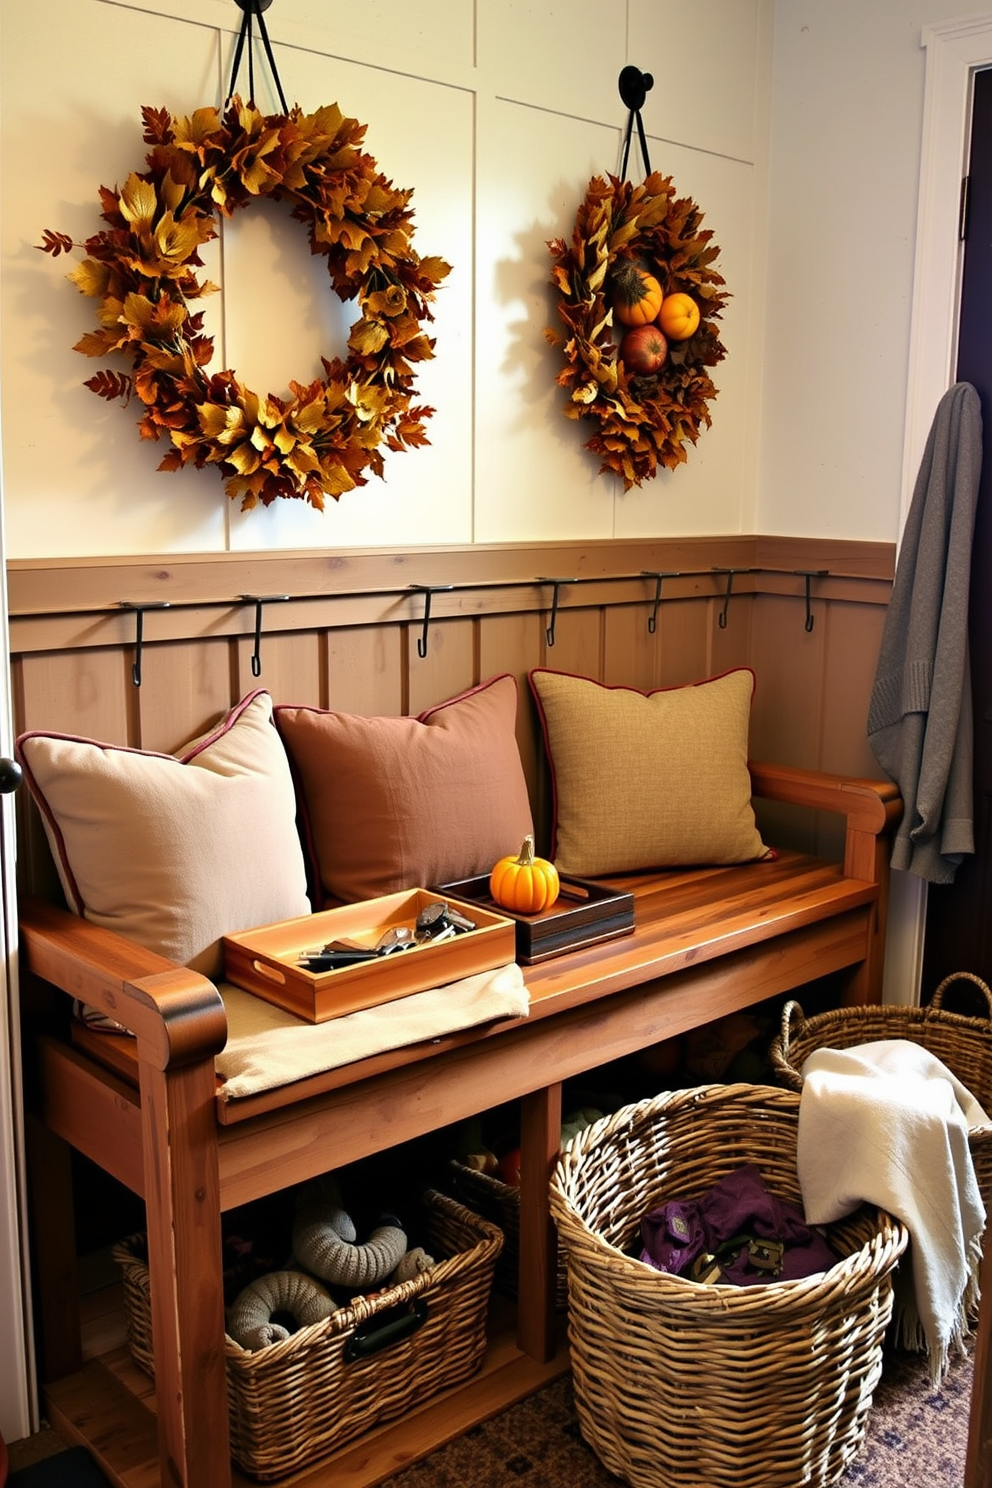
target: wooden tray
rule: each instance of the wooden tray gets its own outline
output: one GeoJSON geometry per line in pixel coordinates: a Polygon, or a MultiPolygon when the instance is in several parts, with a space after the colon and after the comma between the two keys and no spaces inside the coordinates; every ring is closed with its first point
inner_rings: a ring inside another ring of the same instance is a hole
{"type": "Polygon", "coordinates": [[[294,919],[223,938],[226,979],[315,1024],[511,963],[515,952],[514,922],[499,911],[478,904],[452,903],[477,924],[477,928],[436,944],[429,942],[358,965],[316,972],[297,965],[300,956],[340,937],[372,947],[390,926],[413,926],[420,910],[441,898],[440,893],[418,888],[294,919]]]}
{"type": "Polygon", "coordinates": [[[516,925],[516,960],[523,964],[532,964],[580,947],[631,933],[634,927],[634,896],[597,882],[561,876],[559,897],[549,909],[538,915],[526,915],[499,908],[490,896],[488,875],[440,886],[436,892],[471,904],[474,912],[489,911],[508,916],[516,925]]]}

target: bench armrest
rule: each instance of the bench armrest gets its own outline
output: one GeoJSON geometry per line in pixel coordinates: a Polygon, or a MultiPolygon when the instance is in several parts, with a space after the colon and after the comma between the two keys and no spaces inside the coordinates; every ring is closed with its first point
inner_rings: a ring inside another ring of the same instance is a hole
{"type": "Polygon", "coordinates": [[[109,1015],[137,1038],[139,1058],[162,1071],[212,1058],[226,1043],[227,1025],[223,1002],[215,986],[206,977],[136,945],[128,939],[37,898],[25,898],[19,908],[20,949],[29,971],[71,996],[109,1015]]]}
{"type": "Polygon", "coordinates": [[[880,877],[879,840],[895,828],[902,814],[902,801],[897,787],[892,782],[865,779],[760,762],[749,762],[753,794],[765,799],[838,813],[846,817],[846,832],[844,870],[848,876],[875,881],[880,877]]]}

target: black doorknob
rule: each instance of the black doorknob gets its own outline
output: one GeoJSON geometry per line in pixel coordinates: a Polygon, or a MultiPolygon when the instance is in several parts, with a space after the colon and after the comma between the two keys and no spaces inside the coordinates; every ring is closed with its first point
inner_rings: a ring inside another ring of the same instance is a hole
{"type": "Polygon", "coordinates": [[[23,774],[21,766],[13,759],[5,757],[0,757],[0,793],[9,794],[15,791],[21,783],[23,774]]]}

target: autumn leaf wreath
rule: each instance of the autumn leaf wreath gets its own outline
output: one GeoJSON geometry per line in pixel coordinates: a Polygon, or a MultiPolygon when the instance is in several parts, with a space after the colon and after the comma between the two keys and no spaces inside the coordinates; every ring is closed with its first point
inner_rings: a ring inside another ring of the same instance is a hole
{"type": "Polygon", "coordinates": [[[69,277],[83,293],[99,301],[98,328],[83,335],[74,348],[90,357],[119,356],[127,362],[128,371],[102,370],[84,384],[101,397],[126,403],[135,394],[144,408],[138,425],[141,438],[172,443],[159,468],[216,465],[243,511],[284,498],[303,499],[315,508],[383,473],[382,446],[395,451],[427,443],[424,423],[434,409],[414,405],[415,365],[432,358],[435,341],[424,332],[436,287],[451,269],[441,257],[419,257],[412,247],[411,191],[396,189],[362,148],[366,127],[331,105],[306,115],[295,105],[287,114],[266,116],[234,96],[224,112],[204,107],[186,118],[143,107],[147,171],[130,174],[120,191],[99,188],[106,228],[78,245],[68,235],[46,230],[40,247],[55,256],[81,246],[88,255],[69,277]],[[245,386],[232,370],[209,371],[214,347],[195,302],[218,288],[197,276],[202,245],[217,237],[217,222],[262,197],[290,203],[292,216],[307,226],[311,252],[325,258],[332,288],[343,302],[356,298],[361,314],[349,332],[346,358],[321,359],[324,376],[306,384],[290,381],[291,397],[261,396],[245,386]]]}
{"type": "Polygon", "coordinates": [[[555,380],[570,393],[563,410],[569,419],[589,421],[598,427],[585,446],[601,458],[600,471],[622,476],[625,491],[656,475],[658,466],[673,469],[687,460],[686,441],[696,444],[702,426],[712,424],[708,404],[718,394],[709,372],[727,354],[714,326],[728,298],[723,278],[713,266],[719,252],[694,200],[677,197],[671,178],[654,171],[638,186],[611,176],[593,176],[576,217],[571,244],[560,238],[548,243],[554,261],[551,282],[558,295],[558,311],[563,330],[548,328],[548,340],[563,351],[565,364],[555,380]]]}

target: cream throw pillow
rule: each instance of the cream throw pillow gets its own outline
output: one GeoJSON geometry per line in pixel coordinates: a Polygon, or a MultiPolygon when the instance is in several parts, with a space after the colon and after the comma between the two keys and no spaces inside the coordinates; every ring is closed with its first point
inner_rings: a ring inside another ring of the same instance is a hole
{"type": "Polygon", "coordinates": [[[751,670],[741,669],[689,686],[644,693],[627,687],[607,687],[591,679],[535,668],[529,678],[541,717],[554,792],[554,823],[551,853],[560,872],[576,876],[595,876],[671,866],[727,864],[760,858],[767,852],[755,825],[747,760],[748,732],[754,680],[751,670]]]}
{"type": "Polygon", "coordinates": [[[216,728],[190,744],[177,756],[147,752],[70,736],[28,731],[16,741],[28,786],[39,806],[69,906],[75,912],[177,962],[216,978],[222,970],[221,936],[310,912],[302,850],[295,823],[295,792],[285,749],[273,724],[269,693],[259,690],[243,700],[216,728]]]}

